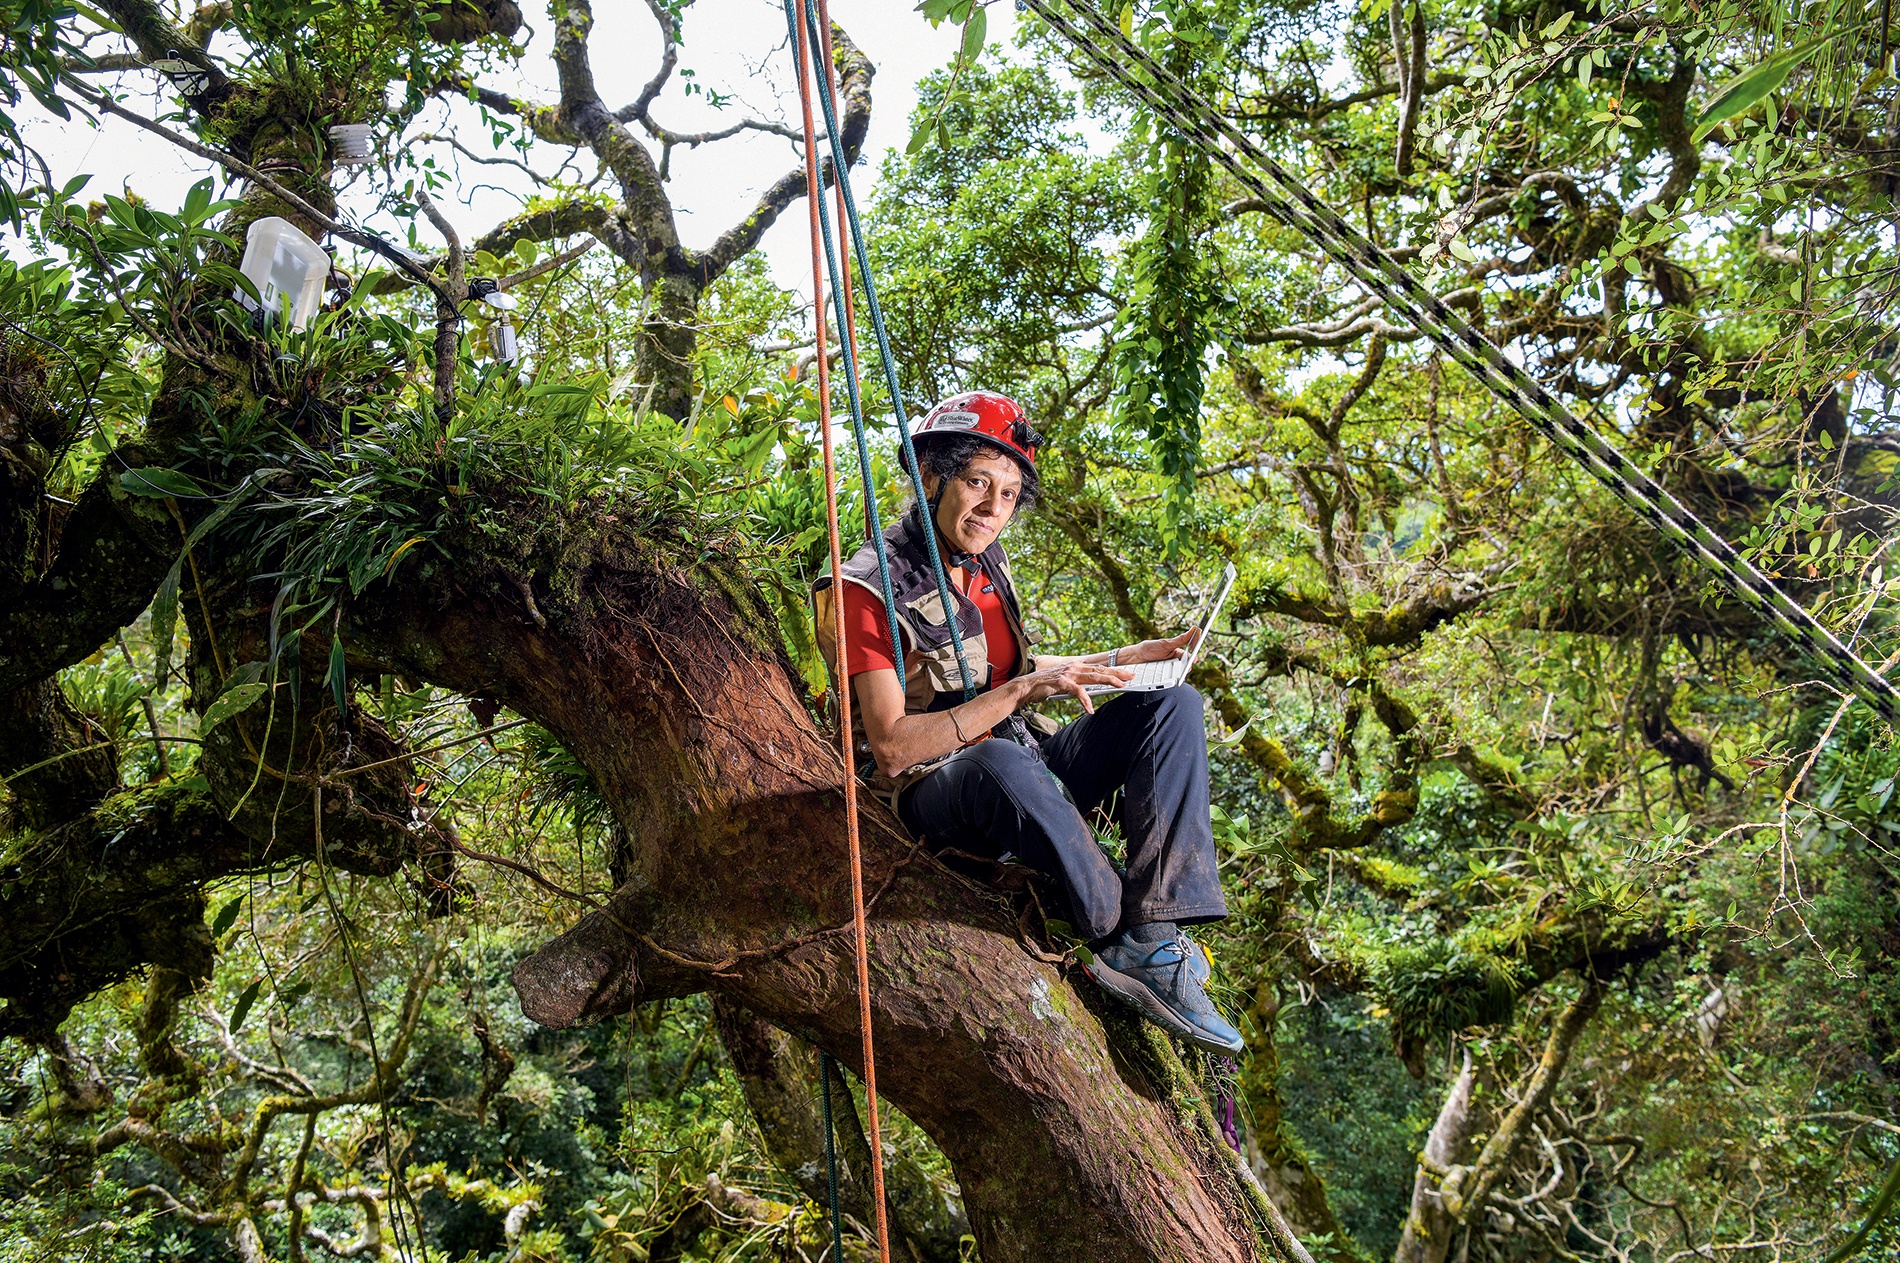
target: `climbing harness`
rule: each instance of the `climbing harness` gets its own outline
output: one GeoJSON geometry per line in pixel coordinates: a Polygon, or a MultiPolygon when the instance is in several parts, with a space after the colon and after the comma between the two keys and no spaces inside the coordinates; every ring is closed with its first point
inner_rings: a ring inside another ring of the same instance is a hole
{"type": "Polygon", "coordinates": [[[1104,73],[1115,79],[1230,173],[1288,227],[1316,242],[1373,294],[1405,316],[1558,449],[1586,469],[1628,508],[1700,560],[1722,586],[1788,636],[1828,680],[1862,699],[1890,724],[1900,725],[1900,687],[1888,681],[1673,496],[1576,416],[1505,352],[1415,279],[1397,260],[1320,202],[1307,188],[1225,118],[1205,97],[1170,75],[1109,18],[1082,0],[1070,0],[1066,7],[1089,29],[1085,31],[1063,13],[1058,0],[1018,0],[1018,8],[1033,12],[1104,73]]]}

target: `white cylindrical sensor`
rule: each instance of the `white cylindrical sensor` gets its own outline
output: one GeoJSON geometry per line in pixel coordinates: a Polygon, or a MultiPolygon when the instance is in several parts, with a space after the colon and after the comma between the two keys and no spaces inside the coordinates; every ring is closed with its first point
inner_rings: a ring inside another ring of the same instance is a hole
{"type": "Polygon", "coordinates": [[[511,365],[519,360],[519,351],[517,334],[511,320],[504,316],[489,327],[488,333],[491,352],[498,361],[511,365]]]}

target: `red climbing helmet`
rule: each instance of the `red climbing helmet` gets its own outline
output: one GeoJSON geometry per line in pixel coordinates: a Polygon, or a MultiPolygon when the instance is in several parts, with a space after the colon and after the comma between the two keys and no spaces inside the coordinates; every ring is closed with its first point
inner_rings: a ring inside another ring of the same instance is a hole
{"type": "Polygon", "coordinates": [[[933,436],[966,434],[1001,448],[1019,461],[1029,475],[1035,474],[1037,453],[1044,440],[1031,426],[1022,407],[1008,396],[988,391],[970,391],[951,396],[939,402],[917,422],[912,432],[913,444],[920,444],[933,436]]]}

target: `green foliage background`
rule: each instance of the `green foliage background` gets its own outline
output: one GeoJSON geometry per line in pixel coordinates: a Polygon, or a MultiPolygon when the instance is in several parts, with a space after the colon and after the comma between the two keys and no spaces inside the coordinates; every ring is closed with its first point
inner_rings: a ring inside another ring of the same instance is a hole
{"type": "MultiPolygon", "coordinates": [[[[911,410],[975,385],[1016,393],[1050,435],[1044,510],[1014,526],[1009,545],[1043,643],[1084,651],[1185,624],[1228,558],[1242,570],[1231,619],[1205,672],[1230,920],[1209,931],[1219,994],[1250,1035],[1240,1103],[1258,1166],[1310,1179],[1333,1222],[1304,1221],[1312,1248],[1342,1262],[1397,1250],[1424,1138],[1467,1054],[1488,1127],[1516,1096],[1589,961],[1614,979],[1546,1114],[1458,1248],[1492,1260],[1818,1257],[1849,1233],[1898,1154],[1893,1080],[1900,1062],[1900,757],[1892,731],[1825,690],[1725,596],[1302,242],[1235,200],[1208,163],[1026,22],[1019,48],[987,48],[924,81],[911,152],[881,156],[870,247],[911,410]]],[[[1162,0],[1125,9],[1125,27],[1454,300],[1876,662],[1895,655],[1896,512],[1894,55],[1888,13],[1874,5],[1432,3],[1415,171],[1398,172],[1392,31],[1411,6],[1162,0]]],[[[67,422],[49,492],[71,499],[138,458],[167,356],[255,353],[248,399],[187,398],[195,483],[169,490],[237,504],[207,543],[281,568],[286,627],[316,627],[342,598],[471,537],[504,558],[610,504],[674,557],[726,564],[769,594],[787,657],[823,692],[803,596],[825,553],[806,308],[750,258],[702,300],[690,417],[656,415],[631,370],[648,311],[624,268],[597,251],[522,287],[523,371],[481,359],[482,328],[464,332],[454,415],[430,407],[426,304],[361,277],[353,298],[300,334],[256,334],[233,302],[228,210],[205,185],[177,210],[35,185],[30,173],[7,189],[22,230],[0,280],[11,380],[30,362],[67,422]]],[[[573,920],[575,906],[506,868],[473,866],[469,906],[435,921],[416,888],[307,865],[221,882],[209,895],[220,963],[178,1036],[197,1073],[170,1104],[174,1128],[236,1128],[284,1073],[333,1087],[359,1082],[434,957],[398,1092],[321,1115],[306,1160],[327,1186],[393,1189],[389,1237],[443,1259],[786,1259],[823,1250],[821,1213],[768,1158],[701,1000],[674,1002],[581,1032],[545,1032],[522,1019],[506,981],[512,964],[573,920]],[[708,1175],[765,1205],[739,1214],[708,1192],[708,1175]]],[[[91,1157],[104,1117],[70,1110],[45,1048],[0,1044],[0,1260],[230,1258],[228,1240],[141,1189],[179,1187],[177,1162],[134,1143],[91,1157]]],[[[326,680],[430,755],[423,798],[477,851],[511,858],[582,894],[608,891],[616,828],[580,766],[531,724],[474,737],[497,719],[442,691],[330,669],[326,680]]],[[[116,746],[127,786],[186,783],[215,712],[190,706],[172,594],[59,682],[116,746]]],[[[344,79],[420,80],[458,68],[379,5],[244,6],[246,92],[320,90],[290,70],[293,53],[344,79]]],[[[130,1039],[146,980],[135,975],[81,1005],[62,1033],[122,1106],[154,1090],[130,1039]]],[[[84,13],[14,3],[0,77],[43,103],[84,13]]],[[[385,206],[415,217],[414,192],[451,177],[414,159],[386,172],[385,206]]],[[[300,1140],[286,1125],[262,1149],[256,1181],[281,1185],[300,1140]]],[[[903,503],[887,432],[874,435],[885,512],[903,503]]],[[[0,849],[0,897],[30,843],[10,822],[0,849]]],[[[947,1181],[928,1139],[900,1123],[898,1148],[947,1181]]],[[[342,1243],[363,1217],[341,1203],[312,1213],[342,1243]]],[[[554,248],[526,241],[478,269],[528,267],[554,248]]],[[[488,45],[453,55],[478,68],[509,53],[488,45]]],[[[288,1250],[281,1216],[263,1228],[273,1258],[288,1250]]],[[[1875,1228],[1866,1258],[1896,1249],[1892,1226],[1875,1228]]]]}

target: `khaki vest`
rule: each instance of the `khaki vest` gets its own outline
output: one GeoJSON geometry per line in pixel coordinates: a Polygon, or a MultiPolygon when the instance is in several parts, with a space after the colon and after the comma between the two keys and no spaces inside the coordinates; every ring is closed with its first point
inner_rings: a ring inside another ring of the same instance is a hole
{"type": "MultiPolygon", "coordinates": [[[[963,701],[963,684],[942,598],[923,541],[922,516],[914,505],[883,531],[905,667],[905,713],[916,714],[945,709],[963,701]]],[[[1019,673],[1030,669],[1032,640],[1025,628],[1006,557],[998,541],[976,557],[983,577],[994,584],[1017,644],[1019,673]]],[[[860,715],[853,706],[853,733],[860,771],[870,789],[894,806],[897,795],[949,758],[949,754],[886,777],[871,756],[860,715]]],[[[988,650],[980,609],[953,584],[951,590],[965,657],[979,693],[987,688],[988,650]]],[[[843,681],[836,645],[836,614],[828,575],[813,585],[813,603],[818,643],[835,682],[843,681]]],[[[867,540],[842,567],[843,580],[869,593],[881,611],[885,605],[874,546],[867,540]]],[[[996,736],[1031,742],[1022,720],[1014,715],[992,730],[996,736]]]]}

